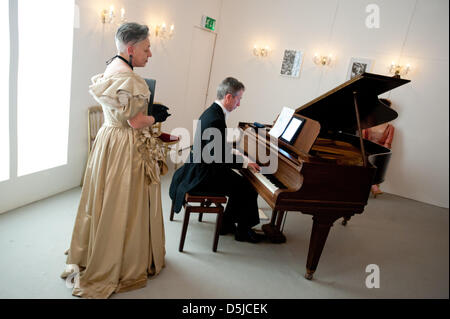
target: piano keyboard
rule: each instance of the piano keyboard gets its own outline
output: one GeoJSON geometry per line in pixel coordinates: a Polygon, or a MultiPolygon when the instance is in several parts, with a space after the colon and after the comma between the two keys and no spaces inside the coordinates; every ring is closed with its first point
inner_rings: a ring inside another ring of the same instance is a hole
{"type": "Polygon", "coordinates": [[[272,175],[270,174],[263,174],[249,170],[249,172],[257,178],[273,195],[278,189],[285,189],[286,187],[272,175]]]}

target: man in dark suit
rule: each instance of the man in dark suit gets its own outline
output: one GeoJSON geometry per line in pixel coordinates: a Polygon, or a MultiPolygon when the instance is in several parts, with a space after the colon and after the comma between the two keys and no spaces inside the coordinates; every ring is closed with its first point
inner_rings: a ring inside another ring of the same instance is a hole
{"type": "Polygon", "coordinates": [[[257,204],[257,193],[247,180],[232,169],[248,168],[257,171],[261,170],[258,165],[232,149],[232,145],[226,141],[226,116],[238,107],[245,89],[244,85],[233,77],[227,77],[219,86],[217,90],[217,100],[200,116],[195,135],[193,148],[188,161],[175,172],[170,187],[170,196],[174,203],[174,211],[178,213],[181,210],[186,192],[196,192],[208,194],[226,195],[228,199],[220,232],[221,234],[234,233],[236,240],[255,243],[261,241],[261,235],[255,233],[251,228],[259,223],[259,216],[257,204]]]}

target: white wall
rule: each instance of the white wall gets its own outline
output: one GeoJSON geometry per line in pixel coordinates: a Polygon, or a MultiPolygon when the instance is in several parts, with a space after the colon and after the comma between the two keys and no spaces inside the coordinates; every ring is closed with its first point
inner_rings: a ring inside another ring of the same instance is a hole
{"type": "Polygon", "coordinates": [[[372,72],[387,75],[391,60],[412,64],[412,72],[406,76],[412,82],[384,95],[393,101],[393,108],[398,111],[399,117],[394,122],[396,133],[393,144],[393,154],[382,190],[387,192],[444,207],[449,207],[449,172],[448,77],[448,35],[448,0],[400,0],[396,1],[336,0],[305,1],[285,0],[275,1],[267,0],[223,1],[210,89],[209,101],[213,101],[215,89],[222,79],[228,76],[234,76],[243,81],[247,88],[240,108],[233,113],[228,121],[228,126],[235,126],[240,121],[255,121],[271,123],[283,106],[298,107],[345,81],[350,57],[370,58],[375,60],[372,72]],[[305,55],[299,78],[286,78],[279,75],[284,49],[302,49],[305,55]],[[370,29],[365,26],[366,5],[376,3],[380,9],[380,29],[370,29]],[[332,52],[336,58],[331,68],[322,68],[315,65],[312,59],[315,52],[332,52]],[[264,59],[253,57],[252,52],[253,44],[267,44],[273,49],[272,54],[264,59]]]}

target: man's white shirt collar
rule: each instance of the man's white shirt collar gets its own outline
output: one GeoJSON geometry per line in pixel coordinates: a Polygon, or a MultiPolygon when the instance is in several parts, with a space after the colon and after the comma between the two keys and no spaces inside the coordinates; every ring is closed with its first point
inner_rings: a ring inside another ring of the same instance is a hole
{"type": "Polygon", "coordinates": [[[222,109],[224,113],[225,117],[225,121],[227,119],[229,114],[231,113],[227,110],[226,109],[221,102],[222,101],[216,100],[215,99],[215,103],[219,105],[222,109]]]}
{"type": "MultiPolygon", "coordinates": [[[[247,168],[248,167],[249,159],[238,150],[233,148],[231,153],[242,156],[244,161],[243,164],[243,168],[247,168]]],[[[226,120],[228,116],[231,112],[230,112],[227,110],[225,108],[219,100],[215,100],[215,103],[219,105],[222,109],[224,113],[225,117],[225,121],[226,120]]]]}

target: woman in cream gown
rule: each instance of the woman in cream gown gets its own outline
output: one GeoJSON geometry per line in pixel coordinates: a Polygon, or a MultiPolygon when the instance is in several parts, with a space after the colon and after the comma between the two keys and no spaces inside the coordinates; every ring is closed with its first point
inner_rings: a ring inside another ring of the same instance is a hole
{"type": "Polygon", "coordinates": [[[111,294],[139,288],[146,286],[148,276],[158,274],[164,266],[165,242],[160,189],[160,175],[165,173],[167,169],[161,149],[149,127],[157,121],[164,120],[167,116],[146,116],[150,93],[145,81],[131,69],[137,66],[144,66],[151,54],[147,27],[133,23],[126,23],[117,30],[116,39],[120,57],[116,56],[103,73],[93,77],[89,92],[102,107],[105,121],[98,133],[88,160],[79,206],[67,259],[67,266],[61,278],[73,277],[75,284],[72,295],[88,298],[108,298],[111,294]]]}
{"type": "MultiPolygon", "coordinates": [[[[362,137],[387,148],[391,149],[394,136],[395,128],[392,124],[388,123],[383,123],[383,124],[366,129],[362,129],[362,137]]],[[[371,191],[374,197],[383,193],[380,188],[379,183],[371,186],[371,191]]],[[[380,99],[380,101],[390,108],[392,103],[390,100],[383,98],[380,99]]]]}

